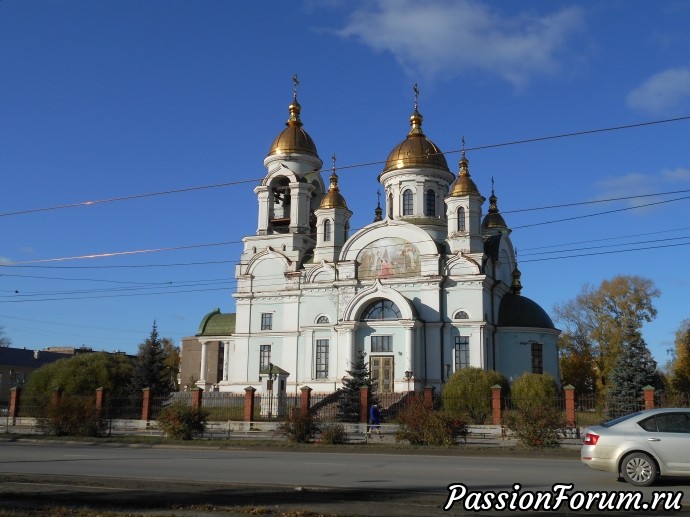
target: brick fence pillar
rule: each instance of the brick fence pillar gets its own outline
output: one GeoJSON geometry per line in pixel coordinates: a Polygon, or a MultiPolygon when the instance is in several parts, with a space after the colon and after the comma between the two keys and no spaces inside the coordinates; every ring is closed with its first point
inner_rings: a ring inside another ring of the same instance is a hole
{"type": "Polygon", "coordinates": [[[491,403],[492,409],[492,425],[501,425],[502,418],[501,407],[501,394],[502,390],[501,386],[497,384],[491,387],[492,395],[491,403]]]}
{"type": "Polygon", "coordinates": [[[142,403],[141,420],[145,421],[149,421],[151,416],[151,393],[150,388],[142,388],[143,398],[142,403]]]}
{"type": "Polygon", "coordinates": [[[10,419],[14,419],[18,416],[20,402],[21,388],[19,387],[12,387],[10,390],[9,411],[8,415],[10,419]]]}
{"type": "Polygon", "coordinates": [[[565,415],[566,425],[570,427],[576,427],[575,400],[575,387],[569,384],[564,387],[565,403],[565,415]]]}
{"type": "Polygon", "coordinates": [[[368,423],[369,401],[369,386],[362,386],[360,389],[360,404],[359,423],[368,423]]]}
{"type": "Polygon", "coordinates": [[[430,410],[433,409],[434,402],[434,398],[435,386],[425,386],[423,394],[423,401],[424,407],[430,410]]]}
{"type": "Polygon", "coordinates": [[[51,395],[51,402],[54,404],[58,404],[60,401],[62,397],[63,391],[61,387],[56,387],[53,391],[51,395]]]}
{"type": "Polygon", "coordinates": [[[243,419],[246,422],[252,422],[253,418],[255,406],[255,393],[256,389],[250,386],[245,388],[244,414],[243,419]]]}
{"type": "Polygon", "coordinates": [[[192,407],[197,409],[201,408],[202,404],[203,389],[199,388],[197,388],[192,390],[191,395],[192,395],[191,399],[191,403],[192,407]]]}
{"type": "Polygon", "coordinates": [[[300,406],[300,410],[302,415],[308,415],[310,411],[311,399],[311,394],[312,390],[309,386],[305,386],[301,388],[300,406]]]}
{"type": "Polygon", "coordinates": [[[654,399],[655,393],[655,388],[650,385],[648,385],[643,388],[645,409],[655,409],[655,403],[654,399]]]}
{"type": "Polygon", "coordinates": [[[98,412],[102,412],[104,407],[105,393],[105,389],[102,387],[100,387],[96,389],[95,394],[95,403],[96,409],[98,412]]]}

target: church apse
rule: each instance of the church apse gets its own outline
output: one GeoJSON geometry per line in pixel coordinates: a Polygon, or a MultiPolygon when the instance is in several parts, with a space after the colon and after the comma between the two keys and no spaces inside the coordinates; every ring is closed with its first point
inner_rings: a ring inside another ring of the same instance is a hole
{"type": "Polygon", "coordinates": [[[390,278],[412,276],[419,276],[421,269],[419,251],[415,245],[403,239],[395,237],[386,237],[372,242],[361,251],[358,257],[359,266],[358,271],[358,278],[363,279],[390,278]]]}

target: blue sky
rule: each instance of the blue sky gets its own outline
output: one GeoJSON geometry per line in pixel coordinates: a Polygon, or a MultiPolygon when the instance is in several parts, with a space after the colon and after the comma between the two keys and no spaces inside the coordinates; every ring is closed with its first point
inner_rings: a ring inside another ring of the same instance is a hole
{"type": "Polygon", "coordinates": [[[500,206],[518,252],[524,293],[548,310],[575,297],[586,283],[596,286],[620,273],[651,278],[662,294],[656,301],[658,317],[643,333],[657,360],[664,362],[680,322],[688,316],[690,246],[690,3],[682,1],[518,2],[371,0],[233,2],[216,0],[40,0],[0,0],[0,265],[0,321],[15,346],[35,349],[66,345],[135,352],[156,319],[161,334],[178,340],[195,333],[202,316],[216,307],[233,312],[234,264],[240,254],[242,237],[256,232],[257,202],[252,189],[264,174],[263,159],[287,118],[294,74],[298,74],[302,119],[327,167],[336,153],[341,190],[353,212],[353,229],[372,222],[381,163],[406,134],[414,101],[412,85],[418,82],[425,133],[445,152],[452,171],[457,172],[461,137],[465,139],[472,177],[487,199],[493,177],[500,206]],[[498,144],[679,118],[683,120],[511,145],[498,144]],[[648,196],[603,203],[581,203],[630,196],[648,196]],[[177,190],[182,192],[143,197],[139,195],[177,190]]]}

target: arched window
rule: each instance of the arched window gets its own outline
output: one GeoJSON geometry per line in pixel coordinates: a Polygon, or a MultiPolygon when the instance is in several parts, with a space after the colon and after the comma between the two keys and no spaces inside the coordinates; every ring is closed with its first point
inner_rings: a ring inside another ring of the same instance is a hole
{"type": "Polygon", "coordinates": [[[433,189],[428,189],[426,192],[425,215],[431,217],[435,217],[436,213],[436,195],[433,189]]]}
{"type": "Polygon", "coordinates": [[[393,219],[393,196],[391,192],[388,197],[388,217],[389,219],[393,219]]]}
{"type": "Polygon", "coordinates": [[[324,241],[330,241],[331,239],[331,223],[328,219],[324,221],[324,241]]]}
{"type": "Polygon", "coordinates": [[[379,300],[372,303],[364,310],[360,319],[361,321],[394,320],[401,319],[401,313],[397,306],[392,301],[386,300],[379,300]]]}
{"type": "Polygon", "coordinates": [[[403,192],[403,208],[402,215],[412,215],[414,206],[414,196],[412,190],[408,189],[403,192]]]}
{"type": "Polygon", "coordinates": [[[328,316],[322,315],[318,317],[316,321],[317,324],[327,324],[330,322],[328,316]]]}
{"type": "Polygon", "coordinates": [[[462,232],[466,231],[466,226],[465,211],[464,207],[460,207],[457,211],[457,221],[458,231],[462,231],[462,232]]]}
{"type": "Polygon", "coordinates": [[[456,312],[454,316],[454,319],[458,320],[461,319],[469,319],[469,318],[468,314],[464,311],[461,310],[461,311],[456,312]]]}

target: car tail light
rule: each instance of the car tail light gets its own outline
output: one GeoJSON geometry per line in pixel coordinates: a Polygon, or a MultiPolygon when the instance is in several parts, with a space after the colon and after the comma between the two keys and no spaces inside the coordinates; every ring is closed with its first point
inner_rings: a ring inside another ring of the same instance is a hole
{"type": "Polygon", "coordinates": [[[585,445],[596,445],[600,437],[598,434],[588,432],[585,436],[583,443],[585,445]]]}

